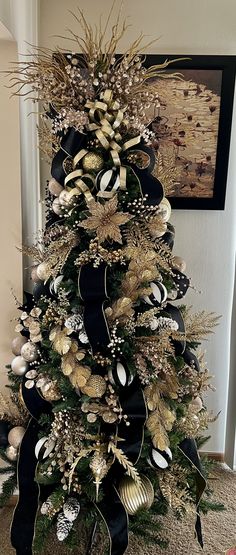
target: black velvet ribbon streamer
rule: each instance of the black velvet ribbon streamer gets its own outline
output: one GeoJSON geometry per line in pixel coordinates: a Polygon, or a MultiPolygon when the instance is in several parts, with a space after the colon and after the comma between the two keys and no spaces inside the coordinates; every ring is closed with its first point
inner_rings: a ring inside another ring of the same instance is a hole
{"type": "MultiPolygon", "coordinates": [[[[108,328],[103,310],[104,299],[108,298],[106,283],[106,264],[101,264],[97,269],[91,264],[86,264],[81,268],[79,276],[79,293],[84,303],[84,325],[90,343],[94,351],[108,344],[110,340],[108,328]]],[[[120,446],[129,459],[134,463],[138,460],[142,446],[143,438],[143,428],[147,415],[145,402],[141,386],[138,379],[136,377],[129,386],[122,388],[120,395],[120,402],[124,414],[127,414],[128,426],[123,422],[118,426],[118,436],[123,439],[120,446]]],[[[122,555],[127,547],[128,543],[128,525],[127,514],[116,490],[114,486],[118,479],[124,472],[123,468],[119,464],[114,464],[108,476],[103,481],[104,498],[101,502],[97,504],[97,509],[101,514],[105,522],[109,532],[110,542],[110,555],[122,555]]],[[[109,427],[109,432],[111,435],[111,427],[109,427]]]]}
{"type": "Polygon", "coordinates": [[[103,307],[103,303],[108,297],[106,287],[106,274],[107,268],[105,264],[101,264],[96,268],[90,263],[81,267],[78,280],[79,292],[81,298],[84,302],[84,326],[91,346],[94,352],[107,345],[110,341],[109,331],[103,307]]]}
{"type": "MultiPolygon", "coordinates": [[[[169,303],[167,303],[165,310],[165,311],[178,325],[178,331],[183,333],[184,335],[185,329],[184,321],[180,311],[177,307],[169,303]]],[[[173,343],[175,347],[175,351],[176,355],[183,355],[184,352],[186,347],[186,342],[183,338],[183,340],[173,341],[173,343]]]]}
{"type": "MultiPolygon", "coordinates": [[[[131,384],[120,391],[120,403],[123,410],[123,413],[127,415],[128,427],[123,420],[119,425],[117,431],[118,437],[122,439],[117,444],[134,465],[139,458],[142,449],[143,439],[143,429],[147,416],[147,411],[143,393],[139,380],[136,377],[131,384]]],[[[118,494],[113,484],[118,483],[125,471],[119,463],[115,462],[112,467],[107,477],[103,481],[103,488],[104,496],[102,501],[96,505],[106,523],[109,532],[110,542],[110,555],[123,555],[128,545],[128,516],[125,510],[118,494]]]]}
{"type": "Polygon", "coordinates": [[[141,169],[134,163],[127,162],[128,164],[133,170],[139,180],[143,196],[144,195],[148,195],[146,202],[147,205],[151,205],[155,206],[159,205],[164,196],[163,187],[161,183],[151,172],[153,171],[155,164],[155,154],[152,148],[148,147],[143,141],[137,145],[126,152],[134,151],[139,152],[138,151],[146,153],[149,157],[149,163],[146,168],[141,169]]]}
{"type": "Polygon", "coordinates": [[[38,420],[41,414],[50,412],[52,405],[43,399],[35,387],[29,390],[25,386],[25,378],[22,385],[22,395],[26,406],[32,417],[31,418],[21,444],[18,462],[18,476],[19,498],[14,514],[11,529],[11,539],[12,545],[16,550],[16,555],[32,555],[32,548],[35,526],[35,522],[38,506],[39,496],[40,490],[35,478],[36,467],[38,462],[35,455],[35,449],[38,439],[39,428],[38,420]]]}
{"type": "Polygon", "coordinates": [[[67,158],[73,158],[82,148],[86,148],[87,142],[87,136],[76,130],[73,127],[68,130],[67,134],[63,138],[61,142],[61,146],[59,150],[54,157],[52,161],[51,171],[52,177],[62,185],[64,185],[64,181],[67,174],[64,167],[64,163],[67,158]]]}
{"type": "Polygon", "coordinates": [[[202,532],[201,521],[199,513],[199,506],[201,498],[206,486],[206,480],[203,473],[201,462],[199,457],[195,440],[191,438],[185,438],[179,445],[179,449],[183,452],[184,456],[189,460],[192,465],[196,470],[196,505],[197,515],[195,527],[197,539],[203,549],[203,543],[202,532]]]}

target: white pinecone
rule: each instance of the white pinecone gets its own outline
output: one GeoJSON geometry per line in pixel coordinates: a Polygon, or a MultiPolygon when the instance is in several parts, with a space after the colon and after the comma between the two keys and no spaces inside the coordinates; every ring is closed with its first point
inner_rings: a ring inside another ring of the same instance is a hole
{"type": "Polygon", "coordinates": [[[53,506],[52,502],[48,499],[42,504],[41,509],[41,514],[46,515],[47,515],[49,511],[53,508],[53,506]]]}
{"type": "Polygon", "coordinates": [[[73,525],[73,523],[68,520],[65,516],[63,512],[59,514],[57,520],[57,537],[59,541],[64,541],[67,537],[73,525]]]}
{"type": "Polygon", "coordinates": [[[77,517],[80,511],[80,504],[78,500],[74,497],[69,497],[68,499],[63,506],[63,511],[65,516],[70,522],[74,522],[74,521],[77,517]]]}

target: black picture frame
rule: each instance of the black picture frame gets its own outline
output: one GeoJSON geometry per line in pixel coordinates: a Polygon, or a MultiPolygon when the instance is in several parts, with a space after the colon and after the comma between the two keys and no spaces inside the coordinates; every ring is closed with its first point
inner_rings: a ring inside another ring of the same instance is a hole
{"type": "Polygon", "coordinates": [[[217,143],[216,148],[216,159],[214,168],[213,187],[212,198],[206,198],[202,196],[169,196],[172,207],[176,209],[196,209],[223,210],[225,205],[225,199],[227,178],[230,143],[232,118],[234,94],[236,63],[236,56],[226,55],[184,55],[178,54],[170,55],[146,55],[145,66],[148,67],[153,65],[163,63],[166,59],[170,60],[180,58],[190,58],[180,61],[176,61],[168,68],[175,72],[180,72],[186,70],[199,70],[218,71],[222,72],[221,77],[220,105],[217,143]]]}

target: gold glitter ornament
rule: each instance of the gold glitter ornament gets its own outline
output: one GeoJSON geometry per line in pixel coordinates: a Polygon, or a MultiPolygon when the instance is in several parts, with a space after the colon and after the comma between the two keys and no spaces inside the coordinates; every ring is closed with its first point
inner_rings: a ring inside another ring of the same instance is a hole
{"type": "Polygon", "coordinates": [[[138,510],[145,509],[149,509],[154,501],[154,490],[151,482],[146,476],[141,474],[140,477],[140,483],[135,482],[135,480],[126,474],[121,480],[119,486],[119,494],[124,507],[129,515],[133,515],[137,513],[138,510]]]}
{"type": "Polygon", "coordinates": [[[57,382],[52,382],[50,385],[49,389],[45,389],[44,387],[41,388],[41,392],[45,400],[51,402],[51,401],[55,401],[61,399],[61,394],[56,383],[57,382]]]}
{"type": "Polygon", "coordinates": [[[82,161],[83,168],[86,172],[90,172],[92,171],[97,173],[98,172],[103,168],[104,162],[102,157],[100,154],[93,152],[88,152],[84,157],[82,161]]]}
{"type": "Polygon", "coordinates": [[[107,385],[106,382],[102,376],[98,375],[91,375],[87,382],[85,386],[81,387],[81,392],[91,397],[97,397],[99,398],[103,396],[106,390],[107,385]]]}

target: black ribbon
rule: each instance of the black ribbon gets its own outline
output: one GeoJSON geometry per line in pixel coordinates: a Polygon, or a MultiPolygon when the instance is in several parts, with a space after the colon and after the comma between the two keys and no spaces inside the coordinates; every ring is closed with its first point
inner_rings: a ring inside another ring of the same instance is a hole
{"type": "MultiPolygon", "coordinates": [[[[178,323],[178,331],[184,334],[185,332],[185,327],[183,318],[181,313],[179,309],[175,306],[169,303],[167,303],[165,310],[164,308],[165,312],[171,317],[171,319],[178,323]]],[[[186,342],[184,338],[183,340],[173,341],[173,342],[175,349],[176,355],[181,355],[184,353],[186,346],[186,342]]]]}
{"type": "Polygon", "coordinates": [[[18,462],[18,477],[19,499],[14,513],[11,530],[11,539],[12,545],[16,550],[16,555],[32,555],[32,547],[34,535],[36,514],[37,514],[39,496],[40,490],[35,478],[36,467],[38,462],[35,455],[35,449],[38,439],[39,428],[38,420],[41,414],[50,412],[52,405],[43,399],[35,387],[29,390],[25,386],[25,377],[22,386],[22,395],[27,408],[31,415],[31,418],[21,444],[18,462]]]}
{"type": "Polygon", "coordinates": [[[103,481],[103,486],[104,496],[102,501],[97,506],[98,511],[100,512],[105,522],[108,529],[110,541],[110,555],[123,555],[128,545],[128,515],[113,484],[108,478],[103,481]]]}
{"type": "MultiPolygon", "coordinates": [[[[143,439],[143,429],[147,416],[147,410],[142,389],[138,378],[135,378],[131,384],[120,391],[120,403],[123,410],[123,414],[127,414],[128,427],[123,420],[119,425],[117,432],[122,441],[118,441],[117,445],[134,465],[138,460],[142,449],[143,439]]],[[[102,501],[96,505],[106,523],[109,532],[110,542],[110,555],[123,555],[128,545],[128,515],[113,484],[118,484],[125,471],[123,467],[116,461],[112,466],[108,475],[103,481],[103,488],[104,496],[102,501]]],[[[106,431],[111,434],[111,429],[106,431]]]]}
{"type": "Polygon", "coordinates": [[[57,152],[52,161],[51,172],[52,176],[62,185],[64,185],[64,181],[67,174],[64,167],[64,163],[67,158],[73,158],[82,148],[86,148],[87,142],[87,136],[78,131],[76,131],[74,127],[73,127],[68,130],[67,134],[63,137],[59,151],[57,152]]]}
{"type": "Polygon", "coordinates": [[[187,459],[189,460],[192,465],[196,470],[196,506],[197,514],[195,528],[198,541],[203,549],[203,543],[201,521],[199,511],[199,506],[201,498],[206,486],[206,480],[203,474],[203,471],[200,459],[199,457],[195,440],[191,438],[186,438],[179,444],[179,448],[187,459]]]}
{"type": "Polygon", "coordinates": [[[142,169],[138,167],[135,163],[131,163],[127,160],[127,164],[132,168],[140,183],[141,189],[143,195],[148,195],[147,202],[146,200],[147,205],[151,205],[155,206],[159,205],[164,195],[163,187],[160,181],[151,173],[153,170],[156,162],[154,150],[146,145],[143,141],[126,152],[129,154],[132,151],[138,152],[138,151],[146,153],[149,157],[149,162],[147,166],[142,169]]]}
{"type": "Polygon", "coordinates": [[[78,280],[79,293],[81,298],[84,302],[84,325],[89,341],[94,352],[107,345],[110,341],[109,331],[103,307],[104,302],[108,297],[106,287],[106,274],[107,268],[105,264],[101,264],[96,268],[94,268],[93,264],[89,263],[81,267],[78,280]]]}

